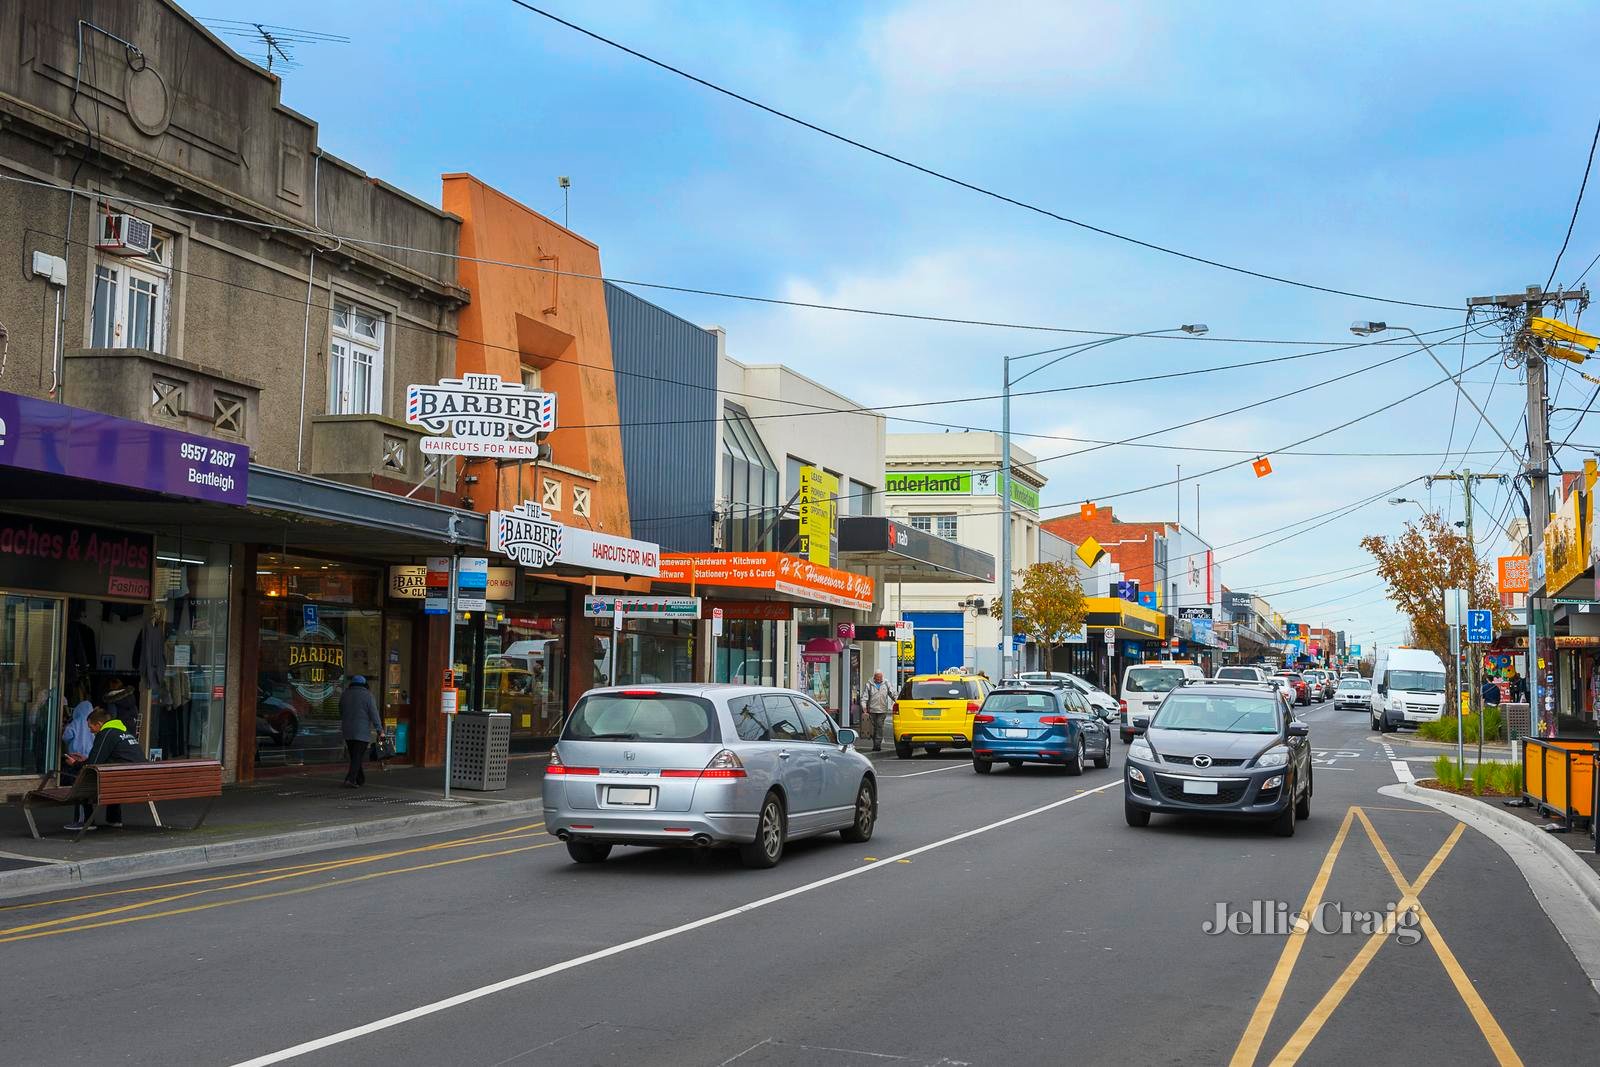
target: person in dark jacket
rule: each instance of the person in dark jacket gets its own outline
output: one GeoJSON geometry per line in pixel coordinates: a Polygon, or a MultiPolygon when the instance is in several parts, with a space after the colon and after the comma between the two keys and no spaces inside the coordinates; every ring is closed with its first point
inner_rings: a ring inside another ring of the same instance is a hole
{"type": "Polygon", "coordinates": [[[1501,691],[1499,683],[1492,678],[1484,679],[1481,689],[1481,696],[1484,706],[1498,706],[1501,702],[1501,691]]]}
{"type": "Polygon", "coordinates": [[[1510,679],[1510,695],[1512,703],[1525,703],[1528,699],[1528,691],[1526,679],[1514,670],[1510,679]]]}
{"type": "MultiPolygon", "coordinates": [[[[89,766],[115,762],[144,762],[145,754],[136,736],[129,731],[125,722],[103,707],[97,707],[88,717],[89,727],[94,734],[94,742],[84,763],[89,766]]],[[[93,811],[85,805],[78,804],[76,818],[64,828],[75,832],[83,829],[93,811]]],[[[105,810],[105,826],[122,828],[122,805],[108,805],[105,810]]]]}
{"type": "Polygon", "coordinates": [[[339,702],[342,732],[349,756],[349,769],[343,783],[348,788],[355,788],[365,784],[364,761],[369,744],[374,734],[382,734],[382,723],[375,699],[368,688],[365,676],[355,675],[341,697],[339,702]]]}

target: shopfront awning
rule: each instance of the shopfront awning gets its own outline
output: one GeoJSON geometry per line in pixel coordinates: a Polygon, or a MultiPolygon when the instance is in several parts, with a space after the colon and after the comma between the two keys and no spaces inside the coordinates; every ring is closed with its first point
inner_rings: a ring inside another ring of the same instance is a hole
{"type": "MultiPolygon", "coordinates": [[[[847,568],[877,567],[885,582],[955,583],[994,582],[997,563],[992,555],[933,535],[884,516],[843,516],[838,521],[838,564],[847,568]]],[[[778,527],[780,544],[795,544],[798,540],[798,520],[784,519],[778,527]]]]}
{"type": "Polygon", "coordinates": [[[800,556],[774,552],[725,552],[721,553],[668,553],[661,556],[659,584],[690,586],[697,595],[731,599],[763,599],[806,605],[824,605],[867,611],[873,608],[876,589],[872,577],[814,564],[800,556]]]}
{"type": "Polygon", "coordinates": [[[292,550],[339,552],[358,551],[374,559],[402,560],[459,546],[480,547],[486,543],[487,525],[482,514],[252,464],[249,470],[248,499],[243,506],[185,499],[124,487],[8,469],[2,475],[10,506],[96,523],[214,541],[264,544],[292,550]]]}
{"type": "Polygon", "coordinates": [[[1120,638],[1135,640],[1161,640],[1167,636],[1167,615],[1117,597],[1088,597],[1086,601],[1086,624],[1089,629],[1103,631],[1108,627],[1116,629],[1120,638]]]}

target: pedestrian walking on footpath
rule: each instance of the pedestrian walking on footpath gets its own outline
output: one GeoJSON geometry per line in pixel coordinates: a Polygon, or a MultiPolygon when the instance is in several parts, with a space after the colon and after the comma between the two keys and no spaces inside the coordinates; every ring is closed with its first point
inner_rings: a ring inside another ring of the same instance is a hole
{"type": "Polygon", "coordinates": [[[375,699],[369,690],[365,676],[355,675],[342,695],[339,703],[342,731],[349,757],[349,768],[344,779],[345,788],[357,788],[365,784],[364,763],[368,747],[373,737],[382,733],[382,721],[379,715],[375,699]]]}
{"type": "Polygon", "coordinates": [[[893,706],[893,692],[884,679],[882,671],[875,671],[872,680],[865,687],[862,700],[863,720],[863,737],[871,737],[874,751],[882,751],[881,734],[886,718],[892,714],[893,706]]]}
{"type": "Polygon", "coordinates": [[[1498,706],[1501,702],[1501,692],[1499,684],[1494,679],[1485,679],[1481,688],[1481,696],[1484,706],[1498,706]]]}

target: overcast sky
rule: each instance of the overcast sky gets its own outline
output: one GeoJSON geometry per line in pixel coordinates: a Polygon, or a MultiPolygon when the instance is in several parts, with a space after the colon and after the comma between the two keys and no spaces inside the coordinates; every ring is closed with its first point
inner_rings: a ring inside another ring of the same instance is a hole
{"type": "MultiPolygon", "coordinates": [[[[1086,222],[1204,257],[1328,287],[1461,310],[1466,297],[1544,283],[1564,235],[1599,110],[1589,64],[1600,26],[1585,3],[1315,3],[1142,4],[1054,0],[848,4],[546,2],[539,6],[742,93],[920,163],[1086,222]]],[[[1062,388],[1280,356],[1351,342],[1350,321],[1371,318],[1441,333],[1440,359],[1472,366],[1465,379],[1507,437],[1520,441],[1521,371],[1500,367],[1492,324],[1460,345],[1464,311],[1400,306],[1278,285],[1135,247],[936,181],[729,100],[501,0],[413,3],[390,0],[210,0],[196,15],[259,20],[349,36],[353,43],[301,45],[283,100],[319,123],[324,148],[436,204],[440,173],[467,170],[559,220],[558,174],[572,176],[571,226],[597,242],[610,277],[954,317],[1132,333],[1203,321],[1214,338],[1289,339],[1305,346],[1127,339],[1032,376],[1023,388],[1062,388]]],[[[1113,495],[1245,459],[1243,465],[1200,478],[1199,533],[1219,547],[1349,504],[1442,467],[1513,469],[1497,438],[1448,384],[1293,450],[1285,447],[1444,379],[1422,352],[1332,385],[1153,438],[1148,443],[1267,453],[1275,473],[1257,480],[1244,454],[1117,446],[1046,464],[1045,507],[1099,498],[1128,518],[1173,520],[1180,504],[1176,487],[1113,495]],[[1426,455],[1289,455],[1287,451],[1426,455]]],[[[686,318],[727,327],[731,354],[747,362],[784,362],[867,405],[995,394],[1002,356],[1070,343],[1063,334],[897,321],[638,290],[686,318]]],[[[1024,398],[1013,406],[1020,443],[1042,457],[1087,447],[1066,438],[1119,439],[1242,406],[1403,354],[1410,346],[1357,348],[1262,366],[1024,398]]],[[[1290,619],[1393,641],[1401,626],[1370,573],[1280,595],[1368,565],[1359,537],[1397,531],[1418,509],[1379,501],[1347,517],[1218,549],[1228,587],[1263,590],[1290,619]]],[[[1571,283],[1600,251],[1600,202],[1589,202],[1555,280],[1571,283]]],[[[999,427],[999,403],[986,401],[905,412],[968,426],[999,427]]],[[[1501,546],[1485,532],[1508,503],[1501,487],[1483,487],[1476,514],[1485,553],[1501,546]]],[[[1582,409],[1592,387],[1570,374],[1555,405],[1582,409]]],[[[1460,519],[1460,492],[1440,484],[1430,498],[1460,519]]],[[[1184,482],[1182,521],[1195,524],[1195,483],[1184,482]]],[[[1556,440],[1571,431],[1576,410],[1553,417],[1556,440]]],[[[1588,452],[1569,447],[1558,458],[1571,468],[1588,452]]],[[[1396,494],[1430,499],[1420,481],[1396,494]]]]}

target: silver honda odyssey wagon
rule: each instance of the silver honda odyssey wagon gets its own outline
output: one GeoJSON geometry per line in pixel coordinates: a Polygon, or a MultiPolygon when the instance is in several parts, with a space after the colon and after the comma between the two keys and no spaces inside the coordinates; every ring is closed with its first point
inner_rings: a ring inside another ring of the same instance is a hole
{"type": "Polygon", "coordinates": [[[574,708],[551,755],[544,782],[543,803],[547,831],[564,841],[572,858],[579,863],[603,862],[615,845],[712,847],[736,846],[745,865],[768,869],[780,861],[787,841],[839,830],[845,841],[864,842],[871,838],[877,816],[876,780],[870,762],[854,750],[855,731],[837,728],[824,709],[805,695],[791,690],[720,684],[665,684],[595,689],[585,694],[574,708]]]}

